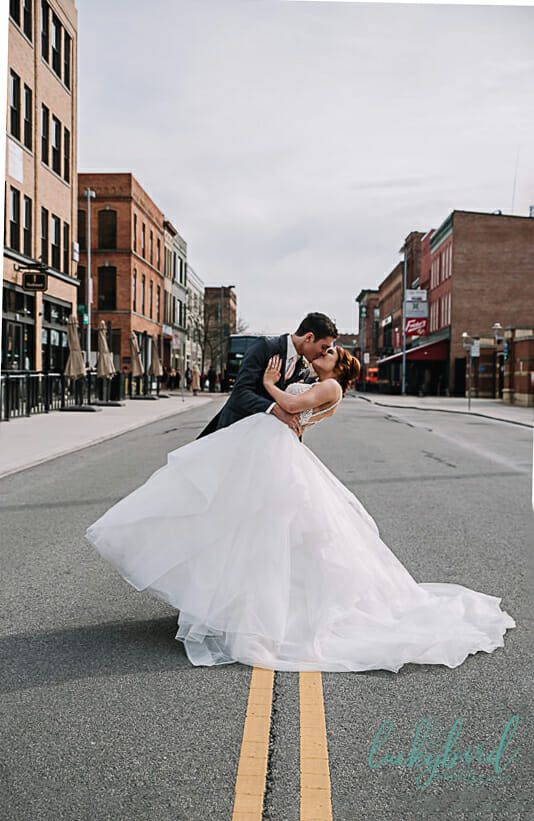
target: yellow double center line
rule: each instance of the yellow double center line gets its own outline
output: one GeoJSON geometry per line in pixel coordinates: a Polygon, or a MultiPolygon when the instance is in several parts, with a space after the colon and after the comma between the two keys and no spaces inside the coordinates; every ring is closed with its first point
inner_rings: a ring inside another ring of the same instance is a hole
{"type": "MultiPolygon", "coordinates": [[[[262,821],[263,803],[266,782],[274,675],[274,671],[253,667],[236,781],[232,821],[262,821]]],[[[300,723],[300,821],[332,821],[331,793],[321,672],[300,672],[299,677],[300,723]]]]}

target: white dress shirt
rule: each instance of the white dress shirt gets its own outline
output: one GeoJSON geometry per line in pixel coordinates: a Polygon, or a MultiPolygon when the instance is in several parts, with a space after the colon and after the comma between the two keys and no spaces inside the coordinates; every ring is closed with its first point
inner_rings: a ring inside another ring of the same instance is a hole
{"type": "MultiPolygon", "coordinates": [[[[288,374],[292,373],[292,369],[293,370],[299,357],[294,345],[291,334],[288,334],[287,349],[287,353],[285,373],[286,379],[288,374]]],[[[272,409],[276,404],[276,402],[274,402],[266,409],[265,413],[270,413],[272,409]]]]}

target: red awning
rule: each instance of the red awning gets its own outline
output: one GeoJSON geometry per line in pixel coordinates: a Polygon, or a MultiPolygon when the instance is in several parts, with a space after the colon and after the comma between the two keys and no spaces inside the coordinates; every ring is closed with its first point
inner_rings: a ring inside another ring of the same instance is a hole
{"type": "MultiPolygon", "coordinates": [[[[412,361],[447,361],[449,357],[449,339],[441,339],[439,340],[431,341],[406,350],[406,359],[412,361]]],[[[398,361],[402,359],[402,352],[400,352],[376,361],[376,366],[388,362],[398,361]]]]}

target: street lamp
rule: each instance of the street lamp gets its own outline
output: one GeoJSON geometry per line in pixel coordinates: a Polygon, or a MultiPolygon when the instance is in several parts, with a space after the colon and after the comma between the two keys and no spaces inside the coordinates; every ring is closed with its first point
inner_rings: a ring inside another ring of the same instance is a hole
{"type": "Polygon", "coordinates": [[[91,356],[91,313],[92,291],[91,266],[91,244],[92,240],[91,229],[91,199],[95,199],[96,195],[95,191],[87,187],[84,192],[87,199],[87,235],[86,239],[87,249],[86,295],[87,301],[88,326],[87,327],[87,365],[90,372],[91,364],[90,360],[91,356]]]}
{"type": "Polygon", "coordinates": [[[500,322],[495,322],[492,327],[495,343],[497,348],[495,358],[495,367],[496,371],[495,378],[495,383],[494,398],[500,398],[500,386],[501,382],[500,378],[501,372],[501,364],[499,360],[499,357],[501,353],[498,349],[499,345],[504,339],[504,330],[500,322]]]}
{"type": "Polygon", "coordinates": [[[472,382],[473,358],[479,356],[480,349],[479,346],[479,337],[475,336],[471,337],[467,332],[462,332],[462,341],[463,347],[468,353],[468,410],[471,411],[471,394],[472,382]]]}

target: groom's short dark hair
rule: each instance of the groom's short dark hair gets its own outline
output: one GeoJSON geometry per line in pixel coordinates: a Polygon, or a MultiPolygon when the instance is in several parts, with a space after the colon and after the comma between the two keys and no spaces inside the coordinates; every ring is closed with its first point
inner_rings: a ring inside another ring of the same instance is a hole
{"type": "Polygon", "coordinates": [[[338,331],[334,323],[329,317],[324,314],[316,312],[308,313],[302,321],[296,331],[296,336],[303,336],[308,333],[312,332],[316,340],[330,337],[337,338],[338,331]]]}

